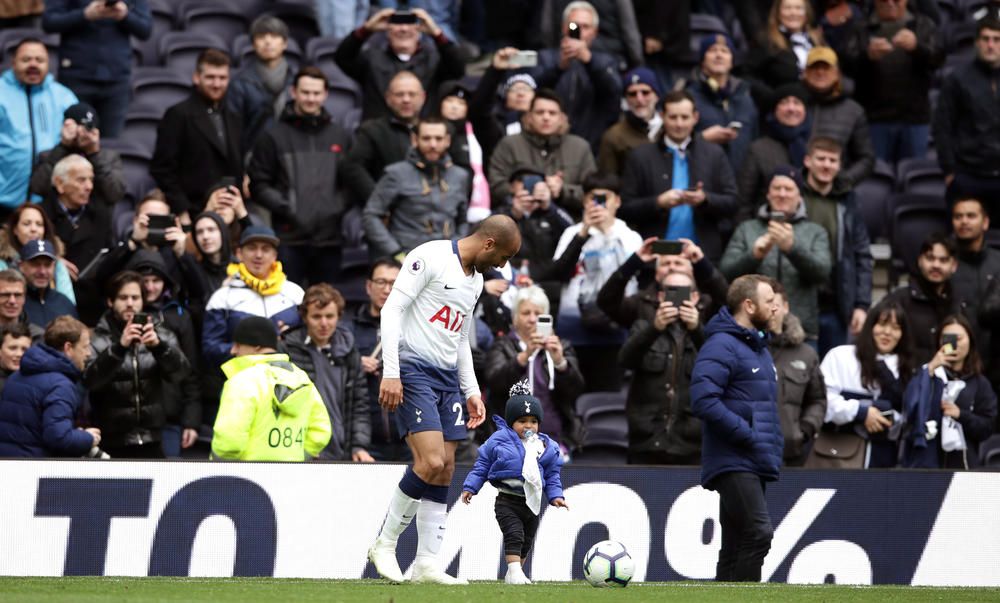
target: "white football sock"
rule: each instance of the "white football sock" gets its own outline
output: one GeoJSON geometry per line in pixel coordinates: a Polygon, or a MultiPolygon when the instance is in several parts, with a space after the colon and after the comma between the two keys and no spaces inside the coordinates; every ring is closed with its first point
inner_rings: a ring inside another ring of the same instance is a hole
{"type": "Polygon", "coordinates": [[[417,512],[416,523],[418,534],[418,540],[416,558],[436,558],[443,542],[447,517],[447,505],[442,503],[434,502],[427,499],[422,499],[417,512]]]}
{"type": "Polygon", "coordinates": [[[399,537],[409,525],[417,513],[417,509],[420,504],[420,500],[409,497],[397,487],[394,492],[378,539],[395,546],[399,537]]]}

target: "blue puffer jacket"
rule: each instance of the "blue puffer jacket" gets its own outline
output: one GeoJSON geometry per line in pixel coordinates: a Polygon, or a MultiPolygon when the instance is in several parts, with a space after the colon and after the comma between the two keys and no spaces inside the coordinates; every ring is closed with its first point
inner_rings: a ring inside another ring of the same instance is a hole
{"type": "Polygon", "coordinates": [[[78,384],[82,374],[64,354],[40,342],[28,349],[22,358],[20,370],[9,377],[0,397],[0,457],[79,457],[88,452],[93,443],[93,437],[88,433],[74,428],[74,419],[82,401],[83,392],[78,384]]]}
{"type": "MultiPolygon", "coordinates": [[[[522,472],[525,453],[525,448],[516,432],[500,417],[495,415],[493,419],[498,428],[479,449],[477,461],[463,484],[463,491],[469,491],[476,495],[488,479],[495,487],[511,487],[500,482],[506,479],[523,479],[522,472]]],[[[545,449],[538,461],[543,481],[545,498],[550,504],[554,499],[563,497],[563,492],[560,475],[562,460],[558,444],[547,435],[539,432],[538,436],[545,442],[545,449]]]]}
{"type": "Polygon", "coordinates": [[[54,79],[51,74],[47,75],[41,84],[28,90],[15,78],[12,68],[0,75],[0,163],[5,169],[0,170],[0,206],[11,209],[28,199],[29,180],[33,163],[39,154],[52,148],[60,142],[64,110],[79,101],[74,93],[54,79]]]}
{"type": "Polygon", "coordinates": [[[777,403],[777,383],[776,370],[768,348],[768,336],[745,328],[737,324],[727,308],[723,308],[704,328],[706,340],[698,353],[691,379],[691,409],[703,422],[702,453],[702,485],[710,490],[713,477],[728,472],[752,472],[768,480],[776,480],[781,466],[784,442],[777,403]]]}

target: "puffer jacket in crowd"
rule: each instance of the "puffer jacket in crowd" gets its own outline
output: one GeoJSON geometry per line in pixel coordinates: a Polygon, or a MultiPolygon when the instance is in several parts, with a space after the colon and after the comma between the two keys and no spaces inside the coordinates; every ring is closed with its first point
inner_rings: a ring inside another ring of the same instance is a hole
{"type": "Polygon", "coordinates": [[[282,337],[291,361],[306,373],[321,395],[331,421],[332,433],[329,443],[318,456],[321,460],[351,460],[352,453],[359,449],[368,449],[371,441],[371,419],[369,406],[367,380],[361,368],[359,351],[355,344],[354,334],[345,324],[339,323],[331,338],[329,356],[310,342],[306,328],[302,326],[288,331],[282,337]]]}
{"type": "Polygon", "coordinates": [[[767,203],[759,208],[757,217],[743,222],[737,227],[719,265],[721,272],[731,281],[740,276],[754,273],[766,275],[779,281],[785,288],[792,313],[799,317],[808,335],[817,336],[819,329],[818,291],[821,285],[827,282],[832,266],[828,235],[823,227],[807,219],[804,201],[800,203],[798,209],[787,221],[793,226],[794,242],[787,255],[775,243],[762,260],[758,260],[751,254],[755,241],[767,232],[770,211],[767,203]]]}
{"type": "Polygon", "coordinates": [[[841,90],[841,84],[837,84],[832,92],[825,94],[811,92],[811,99],[807,107],[813,122],[812,137],[828,137],[838,142],[843,150],[843,164],[841,176],[848,184],[855,185],[864,179],[873,171],[876,159],[864,108],[841,90]]]}
{"type": "Polygon", "coordinates": [[[120,340],[124,325],[109,311],[102,316],[93,332],[91,342],[93,353],[84,373],[84,384],[90,392],[90,402],[93,422],[102,431],[102,442],[109,447],[136,445],[161,439],[160,431],[166,420],[167,408],[173,404],[164,398],[168,395],[177,393],[176,389],[163,387],[164,383],[180,383],[189,372],[190,366],[179,346],[178,340],[172,331],[161,326],[155,328],[161,344],[151,349],[139,342],[128,348],[121,347],[120,340]]]}
{"type": "Polygon", "coordinates": [[[803,446],[813,439],[823,424],[826,411],[826,389],[817,352],[805,342],[806,336],[799,320],[793,313],[785,317],[781,335],[772,334],[769,347],[778,375],[778,400],[784,443],[784,461],[791,465],[800,465],[805,461],[803,446]]]}
{"type": "Polygon", "coordinates": [[[425,160],[416,149],[411,149],[406,159],[388,166],[368,201],[363,214],[364,226],[371,257],[394,256],[401,252],[408,252],[425,242],[441,239],[456,239],[467,234],[466,214],[469,196],[470,178],[467,171],[454,165],[446,153],[436,163],[425,160]]]}
{"type": "Polygon", "coordinates": [[[60,143],[64,111],[79,101],[70,89],[57,82],[50,73],[46,76],[40,85],[27,88],[16,78],[12,69],[7,69],[0,77],[0,163],[5,167],[0,173],[0,205],[8,212],[28,199],[30,177],[35,160],[40,153],[48,150],[60,143]]]}
{"type": "Polygon", "coordinates": [[[733,121],[741,123],[737,138],[723,146],[729,159],[734,173],[739,170],[749,150],[751,142],[757,138],[759,116],[757,108],[750,94],[750,86],[746,81],[731,76],[724,88],[714,89],[700,68],[696,66],[695,73],[687,84],[686,89],[694,98],[699,117],[695,131],[700,134],[704,130],[712,126],[725,127],[733,121]]]}
{"type": "Polygon", "coordinates": [[[285,107],[277,124],[261,135],[255,147],[248,169],[252,199],[270,211],[274,228],[283,245],[307,245],[313,247],[330,247],[341,243],[341,219],[349,207],[339,186],[338,174],[349,143],[349,136],[331,117],[323,107],[319,115],[298,115],[294,109],[294,102],[290,101],[285,107]]]}
{"type": "Polygon", "coordinates": [[[74,428],[74,424],[85,394],[79,384],[81,373],[65,354],[43,343],[37,343],[27,350],[21,360],[20,370],[8,378],[0,398],[0,457],[79,457],[88,452],[93,445],[94,438],[88,433],[74,428]]]}
{"type": "Polygon", "coordinates": [[[739,326],[727,308],[723,308],[704,328],[706,340],[699,352],[691,378],[691,410],[703,422],[701,484],[708,489],[714,489],[712,482],[716,476],[730,472],[751,472],[768,481],[778,480],[784,445],[777,403],[777,378],[772,358],[768,350],[768,334],[739,326]]]}
{"type": "Polygon", "coordinates": [[[377,180],[381,178],[387,166],[405,159],[411,147],[412,125],[393,116],[385,116],[363,122],[355,132],[350,151],[343,166],[341,177],[353,196],[355,202],[363,204],[368,200],[374,190],[377,180]]]}
{"type": "Polygon", "coordinates": [[[634,372],[633,381],[628,393],[626,408],[629,430],[629,453],[662,453],[676,457],[689,457],[700,453],[702,434],[701,422],[691,411],[689,390],[691,375],[702,339],[701,326],[690,332],[682,323],[674,322],[661,332],[651,320],[640,319],[633,324],[628,338],[619,352],[619,363],[634,372]]]}

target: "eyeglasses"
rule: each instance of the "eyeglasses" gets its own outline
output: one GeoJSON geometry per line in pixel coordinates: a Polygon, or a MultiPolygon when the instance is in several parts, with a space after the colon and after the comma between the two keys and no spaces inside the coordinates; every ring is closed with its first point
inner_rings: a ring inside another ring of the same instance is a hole
{"type": "Polygon", "coordinates": [[[634,90],[629,90],[625,92],[626,97],[633,98],[639,96],[650,96],[656,93],[652,89],[636,89],[634,90]]]}
{"type": "Polygon", "coordinates": [[[368,281],[377,287],[382,288],[391,287],[395,284],[395,280],[382,279],[381,278],[368,281]]]}

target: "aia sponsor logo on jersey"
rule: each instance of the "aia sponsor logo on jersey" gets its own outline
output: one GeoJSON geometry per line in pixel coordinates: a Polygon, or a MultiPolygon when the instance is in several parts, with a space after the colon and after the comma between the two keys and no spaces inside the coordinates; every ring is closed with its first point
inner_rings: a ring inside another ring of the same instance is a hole
{"type": "Polygon", "coordinates": [[[459,332],[463,326],[466,315],[457,310],[453,310],[448,306],[442,306],[429,320],[430,323],[440,323],[447,330],[453,332],[459,332]]]}

